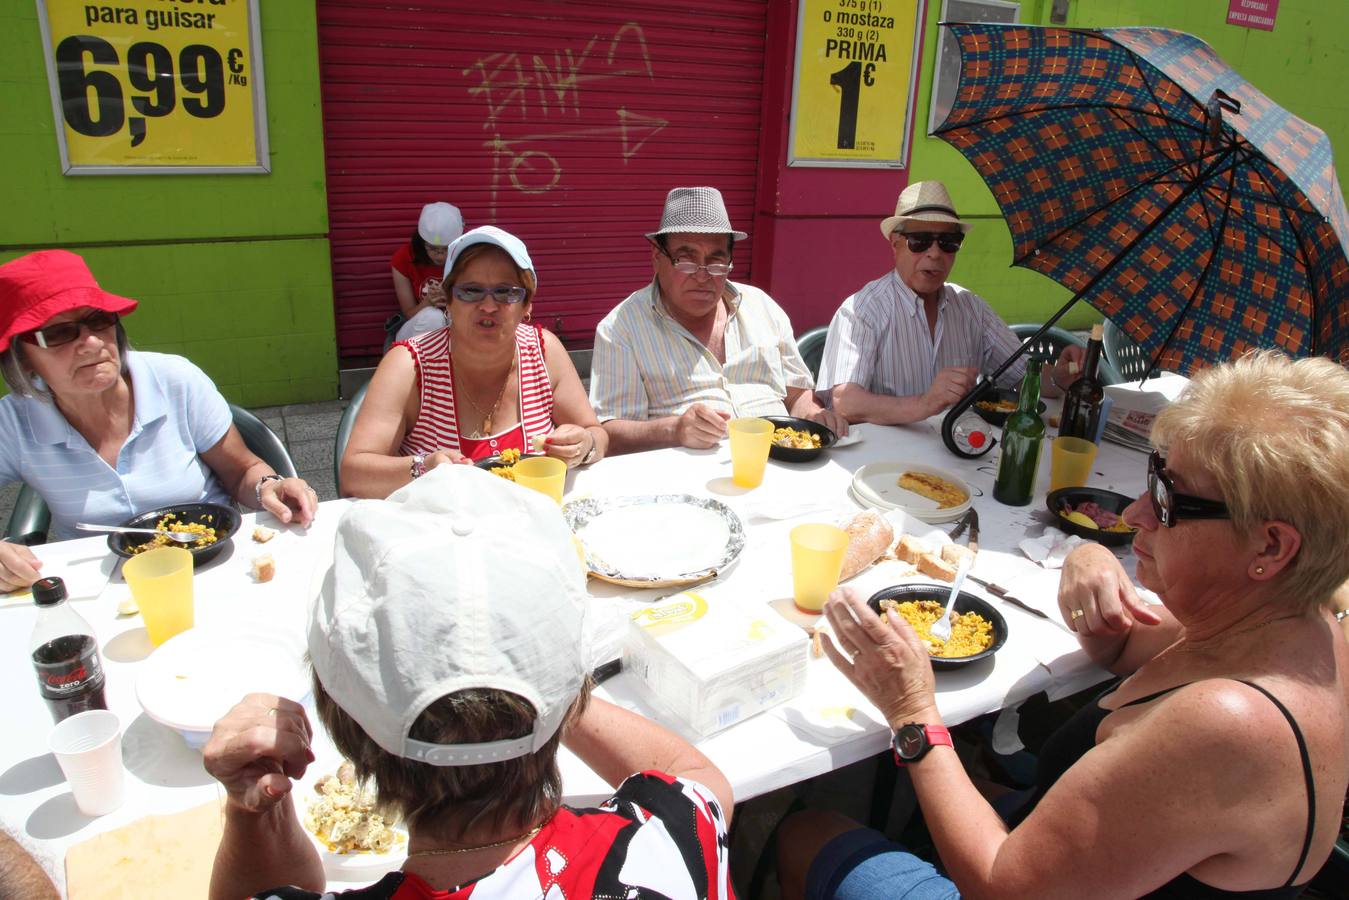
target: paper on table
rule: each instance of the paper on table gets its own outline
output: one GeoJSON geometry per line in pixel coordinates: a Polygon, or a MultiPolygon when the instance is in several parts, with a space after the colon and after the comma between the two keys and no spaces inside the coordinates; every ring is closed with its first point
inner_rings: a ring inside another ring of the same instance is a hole
{"type": "MultiPolygon", "coordinates": [[[[63,559],[58,555],[53,559],[39,547],[33,554],[45,563],[40,571],[43,576],[60,576],[64,581],[69,597],[74,600],[94,598],[101,595],[119,559],[105,550],[89,552],[82,556],[63,559]]],[[[19,591],[0,594],[0,608],[28,604],[32,602],[31,590],[23,589],[19,591]]]]}
{"type": "Polygon", "coordinates": [[[826,658],[811,659],[806,692],[770,710],[768,714],[781,719],[798,730],[803,730],[827,741],[834,741],[849,735],[858,734],[886,727],[884,718],[856,687],[826,658]]]}
{"type": "Polygon", "coordinates": [[[1053,527],[1047,527],[1042,537],[1024,539],[1017,545],[1027,557],[1047,569],[1060,569],[1066,557],[1076,546],[1088,542],[1076,535],[1069,535],[1053,527]]]}

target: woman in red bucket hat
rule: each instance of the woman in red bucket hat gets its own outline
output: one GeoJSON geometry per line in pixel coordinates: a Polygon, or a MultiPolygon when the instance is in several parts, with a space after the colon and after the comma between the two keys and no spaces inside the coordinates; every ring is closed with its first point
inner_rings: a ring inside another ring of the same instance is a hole
{"type": "MultiPolygon", "coordinates": [[[[308,525],[316,509],[317,496],[303,479],[278,477],[272,468],[248,450],[233,423],[228,404],[201,370],[183,357],[131,350],[120,318],[134,311],[138,302],[101,289],[81,257],[66,250],[34,251],[0,266],[0,371],[11,393],[0,399],[0,484],[23,480],[41,495],[52,513],[51,539],[76,537],[75,522],[117,524],[143,511],[186,502],[238,503],[268,510],[284,522],[308,525]]],[[[0,542],[0,589],[24,588],[41,577],[41,563],[26,546],[0,542]]]]}

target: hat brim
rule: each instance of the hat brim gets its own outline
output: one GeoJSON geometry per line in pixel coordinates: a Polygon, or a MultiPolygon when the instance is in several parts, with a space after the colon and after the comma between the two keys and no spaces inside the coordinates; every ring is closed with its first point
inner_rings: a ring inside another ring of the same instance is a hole
{"type": "Polygon", "coordinates": [[[467,248],[477,244],[485,244],[496,247],[506,253],[520,269],[533,273],[537,287],[538,277],[527,251],[523,257],[520,252],[495,235],[477,230],[466,233],[449,245],[450,250],[443,268],[443,277],[448,278],[450,273],[458,259],[467,248]]]}
{"type": "Polygon", "coordinates": [[[675,227],[665,228],[645,234],[646,238],[653,239],[660,235],[681,233],[694,234],[727,234],[737,241],[743,241],[748,238],[748,234],[742,231],[734,230],[729,231],[720,229],[703,227],[689,226],[685,227],[675,227]]]}
{"type": "Polygon", "coordinates": [[[948,224],[957,226],[962,233],[968,233],[974,227],[972,223],[965,222],[957,218],[943,215],[939,213],[911,216],[903,216],[897,215],[886,218],[880,224],[880,231],[889,240],[895,228],[912,223],[939,224],[948,224]]]}
{"type": "Polygon", "coordinates": [[[15,337],[21,334],[39,329],[53,317],[69,311],[86,307],[123,315],[133,312],[138,307],[138,301],[110,293],[94,286],[81,285],[67,289],[44,299],[39,303],[25,310],[13,319],[0,337],[0,348],[8,348],[15,337]]]}

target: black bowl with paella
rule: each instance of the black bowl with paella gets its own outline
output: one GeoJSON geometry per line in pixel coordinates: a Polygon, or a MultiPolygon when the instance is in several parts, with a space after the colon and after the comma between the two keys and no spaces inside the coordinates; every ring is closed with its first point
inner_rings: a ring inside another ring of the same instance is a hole
{"type": "Polygon", "coordinates": [[[822,424],[802,418],[786,416],[764,416],[765,419],[773,424],[775,430],[773,440],[770,444],[769,454],[770,458],[787,462],[807,462],[815,459],[826,449],[837,441],[837,436],[833,430],[822,424]],[[789,430],[797,433],[799,443],[801,432],[814,438],[806,438],[812,443],[818,438],[818,446],[794,446],[784,443],[792,440],[792,435],[784,433],[783,430],[789,430]]]}
{"type": "MultiPolygon", "coordinates": [[[[1068,513],[1084,509],[1088,518],[1095,516],[1103,519],[1112,516],[1118,519],[1135,498],[1100,488],[1084,487],[1069,487],[1050,492],[1046,499],[1048,509],[1054,516],[1053,525],[1066,533],[1113,547],[1130,545],[1137,530],[1112,530],[1097,523],[1097,528],[1093,528],[1067,518],[1068,513]]],[[[1114,529],[1123,527],[1115,524],[1114,529]]]]}
{"type": "MultiPolygon", "coordinates": [[[[1019,399],[1019,392],[1015,389],[999,387],[985,390],[971,408],[980,418],[992,425],[999,427],[1003,426],[1009,414],[1016,409],[1019,399]]],[[[1037,405],[1037,412],[1042,415],[1048,408],[1042,399],[1037,405]]]]}
{"type": "Polygon", "coordinates": [[[242,517],[235,508],[205,502],[177,504],[142,513],[118,524],[124,527],[175,530],[201,531],[202,537],[188,546],[162,537],[139,534],[110,533],[107,539],[108,546],[113,553],[125,559],[159,546],[176,547],[188,550],[192,554],[194,567],[200,566],[213,559],[223,551],[241,525],[242,517]]]}
{"type": "MultiPolygon", "coordinates": [[[[971,593],[960,591],[955,602],[955,610],[960,615],[972,613],[982,618],[990,626],[981,632],[985,646],[976,652],[954,657],[931,656],[930,661],[935,670],[956,669],[992,657],[1007,641],[1008,629],[1006,621],[999,611],[987,601],[971,593]]],[[[944,607],[950,594],[950,585],[914,583],[889,586],[868,598],[868,605],[880,616],[882,600],[892,600],[900,604],[908,602],[934,604],[939,607],[944,607]]],[[[959,640],[963,633],[958,624],[953,630],[952,641],[959,640]]]]}

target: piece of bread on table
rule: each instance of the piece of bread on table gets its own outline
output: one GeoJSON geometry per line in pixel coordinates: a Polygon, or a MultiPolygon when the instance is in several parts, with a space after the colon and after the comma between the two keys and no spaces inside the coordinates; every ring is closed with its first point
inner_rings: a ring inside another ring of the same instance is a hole
{"type": "Polygon", "coordinates": [[[255,525],[252,534],[252,540],[258,543],[265,543],[271,540],[277,533],[277,531],[262,525],[255,525]]]}
{"type": "Polygon", "coordinates": [[[893,528],[885,518],[873,510],[866,510],[855,515],[845,528],[849,541],[840,575],[840,582],[850,579],[874,563],[884,555],[894,537],[893,528]]]}
{"type": "Polygon", "coordinates": [[[894,549],[894,556],[901,561],[916,565],[920,557],[926,552],[926,548],[922,541],[917,538],[907,534],[902,534],[894,549]]]}
{"type": "Polygon", "coordinates": [[[974,554],[967,546],[949,543],[941,547],[940,557],[943,561],[952,566],[958,568],[961,563],[966,559],[973,559],[974,554]]]}
{"type": "Polygon", "coordinates": [[[945,561],[937,555],[930,553],[923,553],[916,563],[919,573],[932,578],[948,582],[953,582],[956,574],[956,568],[945,561]]]}
{"type": "Polygon", "coordinates": [[[273,557],[269,554],[262,554],[253,558],[252,563],[252,574],[256,582],[261,583],[271,581],[275,574],[275,563],[273,557]]]}

